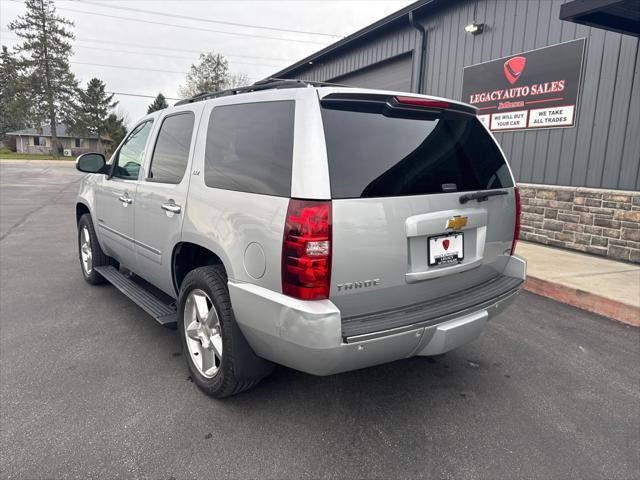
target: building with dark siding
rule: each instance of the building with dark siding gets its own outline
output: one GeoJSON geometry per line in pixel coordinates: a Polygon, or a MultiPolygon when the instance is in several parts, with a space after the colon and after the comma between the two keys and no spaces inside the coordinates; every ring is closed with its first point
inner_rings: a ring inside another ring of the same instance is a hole
{"type": "Polygon", "coordinates": [[[479,65],[486,63],[501,78],[490,87],[496,99],[519,85],[531,86],[531,95],[487,104],[484,117],[509,160],[523,197],[522,239],[640,263],[640,30],[640,1],[630,0],[421,0],[276,73],[274,77],[324,81],[373,88],[421,93],[466,101],[479,97],[463,96],[463,80],[467,91],[475,80],[480,83],[486,80],[479,65]],[[567,61],[560,57],[561,44],[571,45],[572,40],[576,47],[567,59],[575,63],[573,84],[577,98],[561,99],[566,92],[559,91],[571,82],[562,81],[567,61]],[[558,126],[534,128],[536,115],[543,121],[559,121],[558,126]],[[513,118],[514,130],[502,127],[501,120],[513,118]],[[512,61],[513,71],[506,64],[514,57],[526,58],[528,63],[512,61]],[[537,90],[545,92],[538,98],[531,96],[537,90]]]}

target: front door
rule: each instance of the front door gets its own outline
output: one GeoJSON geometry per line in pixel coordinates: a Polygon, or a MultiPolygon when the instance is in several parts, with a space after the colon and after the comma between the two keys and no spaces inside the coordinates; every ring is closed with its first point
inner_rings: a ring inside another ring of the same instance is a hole
{"type": "Polygon", "coordinates": [[[135,268],[134,237],[134,204],[140,171],[144,158],[148,138],[152,128],[152,120],[141,123],[134,128],[114,156],[112,177],[103,179],[102,188],[96,189],[96,203],[98,234],[106,253],[116,259],[124,266],[131,269],[135,268]]]}
{"type": "Polygon", "coordinates": [[[168,115],[162,119],[150,160],[145,168],[145,178],[141,179],[136,196],[135,219],[135,248],[139,275],[171,296],[175,296],[172,278],[172,258],[173,248],[180,240],[189,183],[188,166],[195,141],[194,128],[196,121],[196,113],[200,113],[201,108],[189,106],[182,111],[168,115]]]}

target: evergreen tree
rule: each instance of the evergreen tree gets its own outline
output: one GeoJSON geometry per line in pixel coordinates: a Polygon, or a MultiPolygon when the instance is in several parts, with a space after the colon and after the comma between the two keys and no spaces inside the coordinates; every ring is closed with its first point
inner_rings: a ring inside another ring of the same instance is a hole
{"type": "Polygon", "coordinates": [[[72,22],[56,15],[54,0],[25,0],[26,12],[8,25],[9,29],[17,35],[23,42],[15,48],[16,52],[21,54],[19,64],[24,71],[31,103],[48,120],[51,130],[52,153],[56,158],[59,153],[59,145],[57,137],[57,126],[64,107],[70,103],[77,89],[77,82],[69,66],[69,58],[72,53],[72,48],[69,41],[74,39],[74,34],[66,28],[74,26],[72,22]]]}
{"type": "Polygon", "coordinates": [[[147,114],[160,110],[167,108],[168,108],[168,104],[166,100],[166,99],[162,93],[159,93],[152,103],[148,106],[147,114]]]}
{"type": "Polygon", "coordinates": [[[120,117],[117,114],[113,113],[108,115],[103,125],[103,135],[110,138],[114,143],[114,148],[123,140],[127,133],[127,127],[126,129],[124,118],[120,117]]]}
{"type": "Polygon", "coordinates": [[[97,78],[93,78],[88,82],[86,90],[78,90],[78,97],[77,102],[70,111],[66,113],[66,122],[71,132],[78,134],[87,134],[101,136],[105,131],[105,123],[110,111],[119,103],[113,100],[114,95],[106,94],[104,82],[97,78]]]}
{"type": "Polygon", "coordinates": [[[25,128],[37,122],[34,116],[26,94],[25,80],[21,74],[18,61],[5,45],[0,52],[0,140],[4,140],[6,132],[25,128]]]}

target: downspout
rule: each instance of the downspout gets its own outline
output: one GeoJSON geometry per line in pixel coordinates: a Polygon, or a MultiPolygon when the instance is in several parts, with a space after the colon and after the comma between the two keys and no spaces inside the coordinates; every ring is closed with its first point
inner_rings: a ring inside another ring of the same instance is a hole
{"type": "Polygon", "coordinates": [[[412,10],[409,14],[409,24],[418,31],[420,35],[420,44],[417,58],[418,64],[418,71],[417,86],[415,89],[415,93],[424,93],[425,62],[426,56],[426,30],[421,24],[415,21],[414,13],[412,10]]]}

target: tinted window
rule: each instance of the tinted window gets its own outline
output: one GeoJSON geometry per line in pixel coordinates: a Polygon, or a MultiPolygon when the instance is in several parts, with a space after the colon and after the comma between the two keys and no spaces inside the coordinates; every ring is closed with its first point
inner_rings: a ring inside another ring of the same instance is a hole
{"type": "Polygon", "coordinates": [[[126,179],[137,179],[139,174],[140,167],[142,163],[147,139],[151,130],[152,124],[150,120],[137,126],[125,140],[117,154],[114,176],[126,179]]]}
{"type": "Polygon", "coordinates": [[[184,175],[187,165],[194,122],[194,116],[192,112],[168,116],[163,120],[156,142],[152,157],[148,181],[176,184],[180,183],[184,175]]]}
{"type": "Polygon", "coordinates": [[[289,196],[290,192],[294,120],[294,101],[267,102],[215,107],[210,116],[207,135],[204,172],[206,185],[210,187],[280,196],[289,196]]]}
{"type": "Polygon", "coordinates": [[[393,118],[381,114],[338,110],[323,107],[322,112],[328,155],[332,198],[376,197],[433,194],[449,191],[463,191],[493,189],[513,186],[507,165],[494,142],[476,118],[463,115],[450,115],[446,118],[419,119],[393,118]]]}

